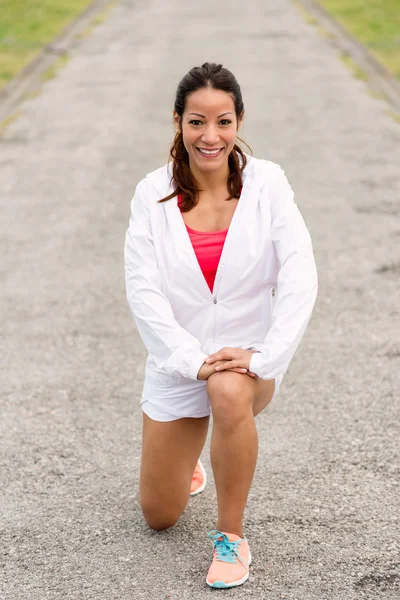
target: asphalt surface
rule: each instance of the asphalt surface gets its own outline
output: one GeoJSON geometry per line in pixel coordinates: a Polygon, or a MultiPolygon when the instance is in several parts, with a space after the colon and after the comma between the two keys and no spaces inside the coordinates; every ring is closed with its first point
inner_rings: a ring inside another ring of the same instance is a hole
{"type": "Polygon", "coordinates": [[[123,0],[91,34],[77,44],[67,65],[43,86],[41,94],[21,105],[22,115],[8,126],[0,142],[0,163],[1,471],[0,599],[5,600],[202,599],[214,594],[256,599],[329,600],[395,600],[400,592],[399,523],[400,245],[400,126],[388,116],[386,103],[371,96],[365,83],[353,78],[332,47],[288,0],[243,3],[123,0]],[[313,238],[321,288],[313,318],[275,401],[257,419],[260,437],[259,462],[246,513],[245,529],[254,556],[249,582],[228,592],[208,590],[205,581],[212,546],[205,535],[215,524],[217,502],[206,448],[202,456],[211,480],[205,492],[191,501],[177,526],[168,532],[152,533],[141,518],[137,493],[141,432],[140,397],[146,353],[135,329],[124,294],[123,247],[131,197],[137,182],[150,171],[165,163],[173,133],[171,113],[176,85],[188,69],[207,60],[220,61],[235,73],[242,87],[247,114],[243,134],[256,156],[268,158],[284,167],[313,238]]]}

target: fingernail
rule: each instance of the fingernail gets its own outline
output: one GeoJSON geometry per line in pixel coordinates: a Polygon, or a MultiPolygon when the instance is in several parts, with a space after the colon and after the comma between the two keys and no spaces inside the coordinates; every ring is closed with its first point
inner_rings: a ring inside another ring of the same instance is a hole
{"type": "Polygon", "coordinates": [[[219,370],[220,368],[218,365],[216,368],[215,366],[215,370],[219,370]]]}

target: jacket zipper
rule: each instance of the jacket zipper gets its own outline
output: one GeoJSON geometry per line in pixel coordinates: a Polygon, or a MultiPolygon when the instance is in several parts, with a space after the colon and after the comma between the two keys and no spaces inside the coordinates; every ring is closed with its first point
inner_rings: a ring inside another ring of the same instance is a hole
{"type": "Polygon", "coordinates": [[[217,288],[215,284],[216,284],[217,280],[217,274],[218,276],[218,283],[219,283],[221,275],[221,273],[224,267],[224,263],[220,262],[218,266],[213,288],[212,295],[212,299],[214,306],[214,326],[213,337],[214,345],[216,341],[217,319],[217,306],[218,302],[217,297],[217,288]]]}
{"type": "Polygon", "coordinates": [[[270,291],[270,323],[272,327],[273,313],[275,302],[276,291],[275,287],[272,287],[270,291]]]}
{"type": "Polygon", "coordinates": [[[213,292],[213,296],[214,312],[214,321],[213,336],[213,340],[215,344],[216,338],[216,325],[217,307],[217,297],[215,292],[213,292]]]}

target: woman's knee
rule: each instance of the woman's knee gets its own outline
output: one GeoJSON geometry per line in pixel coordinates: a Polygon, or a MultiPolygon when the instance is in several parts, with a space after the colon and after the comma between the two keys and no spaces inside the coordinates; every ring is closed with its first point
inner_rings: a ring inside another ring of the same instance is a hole
{"type": "Polygon", "coordinates": [[[157,422],[144,415],[144,420],[139,491],[141,509],[146,522],[152,529],[159,530],[167,529],[176,524],[184,510],[189,499],[191,481],[197,460],[201,452],[207,434],[208,418],[196,419],[184,419],[168,422],[157,422]]]}
{"type": "Polygon", "coordinates": [[[254,383],[249,377],[235,372],[222,372],[211,375],[207,381],[207,392],[210,398],[210,402],[214,421],[224,427],[229,428],[237,426],[242,420],[247,418],[253,414],[252,410],[254,394],[252,383],[254,383]]]}
{"type": "Polygon", "coordinates": [[[178,506],[174,507],[169,503],[165,506],[162,506],[152,499],[147,500],[141,500],[141,508],[144,519],[150,528],[157,531],[161,531],[173,527],[179,520],[183,512],[184,508],[178,506]]]}

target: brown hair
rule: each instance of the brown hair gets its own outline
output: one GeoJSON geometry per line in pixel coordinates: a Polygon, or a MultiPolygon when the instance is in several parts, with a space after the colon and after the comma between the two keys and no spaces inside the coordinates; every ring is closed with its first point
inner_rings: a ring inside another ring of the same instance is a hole
{"type": "MultiPolygon", "coordinates": [[[[194,67],[182,78],[177,89],[174,108],[180,119],[183,115],[188,95],[198,90],[206,87],[227,92],[232,96],[234,103],[237,120],[244,114],[244,107],[240,87],[234,75],[220,64],[206,62],[200,67],[194,67]]],[[[179,194],[182,194],[182,212],[186,212],[192,209],[198,202],[198,190],[189,166],[189,157],[183,142],[182,132],[177,132],[170,150],[169,161],[172,161],[172,180],[175,188],[170,195],[157,202],[164,202],[171,199],[179,194]]],[[[247,162],[245,154],[236,143],[228,158],[229,172],[228,183],[229,198],[239,198],[242,186],[242,174],[247,162]]],[[[246,144],[251,153],[251,148],[238,137],[237,139],[246,144]]]]}

